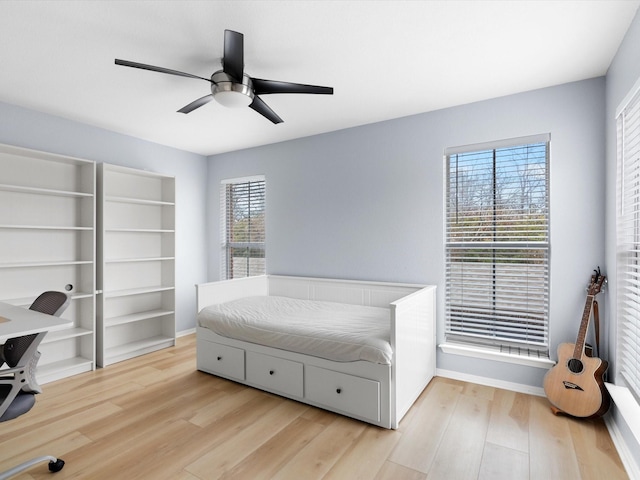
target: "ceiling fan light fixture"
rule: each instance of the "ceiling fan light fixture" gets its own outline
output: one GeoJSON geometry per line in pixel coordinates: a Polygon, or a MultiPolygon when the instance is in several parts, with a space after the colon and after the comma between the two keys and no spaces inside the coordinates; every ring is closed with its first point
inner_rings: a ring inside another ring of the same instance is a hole
{"type": "Polygon", "coordinates": [[[253,101],[254,93],[251,87],[251,81],[249,77],[245,75],[243,79],[243,83],[234,82],[228,75],[223,72],[216,72],[212,77],[212,93],[215,100],[220,104],[226,107],[233,108],[248,107],[253,101]]]}
{"type": "Polygon", "coordinates": [[[247,107],[251,104],[253,100],[251,96],[234,90],[222,90],[214,93],[214,99],[220,104],[226,107],[233,108],[247,107]]]}

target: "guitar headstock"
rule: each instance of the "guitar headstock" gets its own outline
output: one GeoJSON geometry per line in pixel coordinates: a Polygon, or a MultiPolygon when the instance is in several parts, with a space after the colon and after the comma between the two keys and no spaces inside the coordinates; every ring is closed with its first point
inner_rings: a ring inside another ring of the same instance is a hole
{"type": "Polygon", "coordinates": [[[597,269],[594,269],[594,273],[591,277],[591,282],[588,288],[588,295],[594,296],[601,292],[606,281],[606,276],[601,274],[600,268],[598,265],[597,269]]]}

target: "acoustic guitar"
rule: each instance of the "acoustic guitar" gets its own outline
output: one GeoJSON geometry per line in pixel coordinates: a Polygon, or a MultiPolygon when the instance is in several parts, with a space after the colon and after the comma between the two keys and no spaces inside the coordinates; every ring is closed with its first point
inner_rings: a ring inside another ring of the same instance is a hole
{"type": "Polygon", "coordinates": [[[558,348],[558,363],[544,376],[544,390],[555,414],[564,413],[577,417],[597,417],[606,413],[609,407],[609,398],[602,378],[609,364],[599,358],[590,356],[585,346],[585,339],[596,294],[600,292],[605,281],[605,276],[600,274],[599,268],[591,278],[576,344],[566,343],[560,344],[558,348]]]}

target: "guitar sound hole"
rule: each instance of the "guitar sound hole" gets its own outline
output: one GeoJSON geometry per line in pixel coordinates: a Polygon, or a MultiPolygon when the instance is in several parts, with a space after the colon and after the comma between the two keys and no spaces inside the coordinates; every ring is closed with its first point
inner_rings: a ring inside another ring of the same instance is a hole
{"type": "Polygon", "coordinates": [[[583,370],[583,365],[582,361],[578,359],[573,358],[568,361],[568,367],[571,372],[575,374],[580,374],[583,370]]]}

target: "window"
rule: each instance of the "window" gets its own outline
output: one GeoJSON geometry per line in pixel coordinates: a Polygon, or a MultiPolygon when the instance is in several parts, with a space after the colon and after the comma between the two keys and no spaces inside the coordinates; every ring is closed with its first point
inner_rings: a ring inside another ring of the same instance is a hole
{"type": "Polygon", "coordinates": [[[631,98],[623,102],[623,107],[617,111],[617,141],[618,163],[617,186],[617,341],[617,372],[622,376],[624,383],[635,396],[640,400],[640,87],[631,98]]]}
{"type": "Polygon", "coordinates": [[[222,252],[222,267],[221,278],[230,279],[265,274],[265,181],[264,177],[253,177],[249,178],[224,181],[221,186],[222,252]]]}
{"type": "Polygon", "coordinates": [[[447,342],[471,344],[512,354],[548,357],[549,243],[549,134],[492,143],[446,149],[446,240],[445,333],[447,342]]]}

